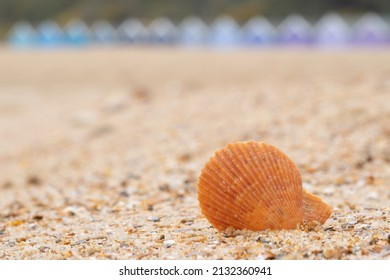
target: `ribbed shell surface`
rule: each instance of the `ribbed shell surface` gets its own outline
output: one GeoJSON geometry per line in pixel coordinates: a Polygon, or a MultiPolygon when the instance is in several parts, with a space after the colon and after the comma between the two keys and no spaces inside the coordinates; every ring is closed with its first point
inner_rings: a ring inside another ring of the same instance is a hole
{"type": "Polygon", "coordinates": [[[305,221],[309,222],[314,221],[318,222],[322,224],[327,220],[332,213],[331,207],[325,203],[318,197],[304,190],[303,190],[304,218],[305,221]]]}
{"type": "Polygon", "coordinates": [[[220,231],[230,226],[237,229],[263,230],[268,229],[295,229],[298,225],[303,223],[304,217],[304,208],[302,182],[301,175],[295,164],[282,152],[274,146],[259,142],[241,142],[230,144],[215,153],[206,164],[201,173],[198,184],[198,198],[202,212],[214,227],[220,231]]]}

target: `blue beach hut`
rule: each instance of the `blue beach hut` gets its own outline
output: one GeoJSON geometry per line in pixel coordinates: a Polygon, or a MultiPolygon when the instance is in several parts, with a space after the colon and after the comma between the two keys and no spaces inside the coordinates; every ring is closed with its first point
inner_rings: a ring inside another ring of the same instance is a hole
{"type": "Polygon", "coordinates": [[[78,19],[74,19],[67,23],[64,28],[65,40],[67,44],[78,46],[80,45],[84,45],[90,42],[92,37],[91,31],[90,30],[86,24],[82,21],[78,19]]]}
{"type": "Polygon", "coordinates": [[[52,47],[57,46],[63,43],[64,41],[64,35],[62,30],[55,21],[51,20],[47,20],[38,25],[37,30],[37,37],[39,45],[45,47],[52,47]]]}
{"type": "Polygon", "coordinates": [[[274,27],[268,20],[263,17],[255,17],[251,19],[243,26],[242,31],[243,39],[246,44],[252,45],[267,44],[272,43],[275,39],[276,31],[274,27]]]}
{"type": "Polygon", "coordinates": [[[28,47],[36,44],[37,39],[36,32],[32,26],[29,23],[25,22],[17,22],[11,29],[8,33],[7,38],[7,42],[13,46],[16,47],[28,47]]]}
{"type": "Polygon", "coordinates": [[[239,26],[234,19],[229,16],[220,16],[213,22],[210,28],[210,41],[214,46],[223,47],[230,47],[239,45],[241,42],[241,31],[239,26]]]}
{"type": "Polygon", "coordinates": [[[181,44],[189,46],[197,46],[206,44],[209,33],[209,29],[207,25],[200,18],[191,16],[183,20],[178,27],[179,31],[179,40],[181,44]]]}

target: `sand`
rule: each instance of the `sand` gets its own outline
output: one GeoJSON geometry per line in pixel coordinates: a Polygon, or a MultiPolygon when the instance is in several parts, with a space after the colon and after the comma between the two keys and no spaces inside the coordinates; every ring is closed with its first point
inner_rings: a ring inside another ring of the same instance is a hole
{"type": "Polygon", "coordinates": [[[390,52],[382,49],[321,51],[307,49],[285,50],[241,50],[217,52],[212,50],[187,50],[164,48],[117,48],[17,51],[2,47],[0,53],[0,259],[390,259],[390,52]],[[248,140],[262,141],[275,145],[295,161],[303,176],[304,188],[320,197],[333,207],[334,213],[324,225],[311,225],[295,230],[250,232],[229,229],[219,234],[201,213],[197,199],[197,179],[204,164],[216,150],[231,142],[248,140]]]}

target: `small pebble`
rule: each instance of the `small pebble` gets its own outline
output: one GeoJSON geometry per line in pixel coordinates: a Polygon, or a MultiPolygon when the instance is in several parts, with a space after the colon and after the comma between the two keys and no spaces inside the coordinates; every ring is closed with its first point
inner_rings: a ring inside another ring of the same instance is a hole
{"type": "Polygon", "coordinates": [[[37,225],[32,223],[30,224],[28,224],[28,228],[33,230],[37,229],[37,225]]]}
{"type": "Polygon", "coordinates": [[[121,194],[119,195],[125,197],[129,197],[129,193],[125,190],[123,191],[122,191],[118,194],[121,194]]]}
{"type": "Polygon", "coordinates": [[[158,222],[160,221],[160,217],[157,217],[153,216],[146,219],[149,221],[156,222],[158,222]]]}
{"type": "Polygon", "coordinates": [[[166,240],[165,242],[164,240],[164,245],[167,249],[168,248],[172,247],[175,243],[175,241],[173,240],[166,240]]]}
{"type": "Polygon", "coordinates": [[[77,214],[78,210],[78,208],[74,206],[69,206],[67,207],[62,211],[66,214],[70,216],[75,216],[77,214]]]}
{"type": "Polygon", "coordinates": [[[41,184],[42,182],[42,181],[39,177],[35,175],[33,175],[29,176],[26,180],[27,184],[31,185],[35,185],[36,186],[41,184]]]}
{"type": "Polygon", "coordinates": [[[368,195],[368,199],[370,200],[374,200],[374,201],[378,200],[378,193],[376,192],[370,192],[368,195]]]}
{"type": "Polygon", "coordinates": [[[325,249],[323,252],[323,256],[327,259],[335,259],[337,255],[336,251],[333,249],[325,249]]]}
{"type": "Polygon", "coordinates": [[[327,196],[331,196],[333,195],[335,190],[334,189],[333,187],[328,187],[327,189],[326,187],[323,191],[323,194],[327,196]]]}
{"type": "Polygon", "coordinates": [[[265,256],[264,256],[260,254],[260,256],[259,254],[256,258],[256,260],[265,260],[265,256]]]}
{"type": "Polygon", "coordinates": [[[366,224],[360,224],[356,226],[355,229],[356,233],[358,231],[365,230],[370,228],[370,226],[366,224]]]}

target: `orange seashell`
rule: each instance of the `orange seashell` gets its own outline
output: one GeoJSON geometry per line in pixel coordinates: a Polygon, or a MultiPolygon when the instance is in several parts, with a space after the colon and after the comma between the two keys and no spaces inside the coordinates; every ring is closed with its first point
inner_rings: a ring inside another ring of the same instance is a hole
{"type": "Polygon", "coordinates": [[[206,164],[201,173],[198,183],[198,198],[202,212],[213,226],[220,231],[230,227],[237,229],[262,230],[267,229],[294,229],[305,221],[317,221],[323,224],[331,214],[331,208],[319,198],[303,190],[300,172],[292,160],[285,155],[282,151],[271,145],[259,142],[250,141],[231,144],[217,151],[206,164]]]}

